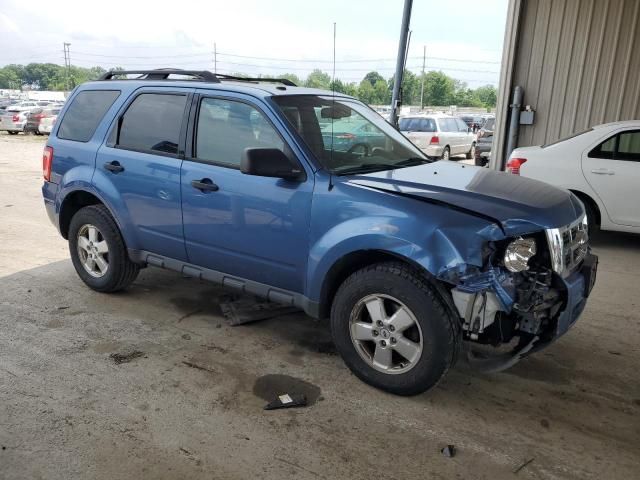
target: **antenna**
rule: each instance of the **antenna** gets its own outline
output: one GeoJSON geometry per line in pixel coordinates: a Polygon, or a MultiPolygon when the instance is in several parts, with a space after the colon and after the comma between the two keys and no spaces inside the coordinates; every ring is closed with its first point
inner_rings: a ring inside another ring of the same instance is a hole
{"type": "MultiPolygon", "coordinates": [[[[333,66],[331,88],[332,86],[332,110],[336,111],[335,110],[335,82],[336,60],[336,21],[333,24],[333,66]]],[[[330,162],[333,166],[334,135],[334,120],[332,114],[331,123],[331,141],[330,162]]],[[[329,172],[329,191],[333,190],[333,177],[330,169],[329,172]]]]}

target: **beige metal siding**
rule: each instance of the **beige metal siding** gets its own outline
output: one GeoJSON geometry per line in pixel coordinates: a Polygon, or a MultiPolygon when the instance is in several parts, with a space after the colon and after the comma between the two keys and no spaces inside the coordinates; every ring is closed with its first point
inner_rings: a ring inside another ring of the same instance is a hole
{"type": "Polygon", "coordinates": [[[521,0],[521,13],[512,82],[512,86],[521,85],[525,91],[524,104],[536,109],[535,125],[521,127],[518,145],[523,146],[547,143],[600,123],[640,118],[640,0],[521,0]]]}

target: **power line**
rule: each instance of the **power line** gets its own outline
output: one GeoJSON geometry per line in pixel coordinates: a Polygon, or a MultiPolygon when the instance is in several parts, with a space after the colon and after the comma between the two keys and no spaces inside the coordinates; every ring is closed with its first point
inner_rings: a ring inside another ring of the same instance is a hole
{"type": "MultiPolygon", "coordinates": [[[[132,59],[136,58],[141,59],[164,58],[180,58],[211,57],[211,52],[194,53],[175,55],[145,55],[141,56],[127,55],[109,55],[94,53],[80,51],[73,54],[78,55],[91,57],[132,59]]],[[[334,60],[308,59],[293,59],[242,55],[220,52],[216,52],[216,56],[272,61],[307,63],[323,63],[332,64],[334,60]]],[[[500,61],[493,61],[473,59],[464,59],[444,57],[426,57],[426,60],[437,60],[455,62],[482,64],[500,64],[500,61]]],[[[392,58],[372,58],[368,59],[336,60],[336,63],[355,63],[378,62],[391,62],[396,60],[392,58]]],[[[421,60],[423,56],[407,56],[408,59],[416,59],[421,60]]]]}

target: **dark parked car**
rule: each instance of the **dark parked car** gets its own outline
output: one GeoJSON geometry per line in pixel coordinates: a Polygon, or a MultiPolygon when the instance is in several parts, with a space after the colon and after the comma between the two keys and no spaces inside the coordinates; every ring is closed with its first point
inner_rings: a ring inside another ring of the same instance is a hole
{"type": "Polygon", "coordinates": [[[486,166],[490,160],[493,138],[493,134],[495,122],[495,117],[488,117],[477,134],[477,140],[475,154],[475,165],[480,166],[486,166]]]}
{"type": "Polygon", "coordinates": [[[433,387],[453,364],[462,348],[475,365],[492,370],[503,369],[563,336],[581,315],[595,280],[597,258],[590,252],[584,206],[574,194],[538,181],[453,162],[431,160],[372,109],[351,97],[322,90],[299,88],[287,80],[233,78],[204,71],[156,70],[128,72],[137,78],[115,79],[113,72],[75,89],[53,128],[43,154],[43,197],[48,216],[67,241],[74,268],[84,284],[101,293],[126,289],[145,265],[161,267],[300,308],[312,317],[330,319],[333,341],[347,365],[361,380],[396,394],[412,395],[433,387]],[[369,125],[376,134],[376,148],[347,148],[323,137],[321,123],[334,122],[334,131],[352,133],[355,125],[369,125]]]}
{"type": "Polygon", "coordinates": [[[27,115],[26,123],[24,127],[24,133],[33,133],[37,135],[41,135],[43,130],[39,128],[44,119],[57,116],[60,110],[59,108],[54,109],[44,107],[46,108],[36,108],[30,111],[27,115]]]}

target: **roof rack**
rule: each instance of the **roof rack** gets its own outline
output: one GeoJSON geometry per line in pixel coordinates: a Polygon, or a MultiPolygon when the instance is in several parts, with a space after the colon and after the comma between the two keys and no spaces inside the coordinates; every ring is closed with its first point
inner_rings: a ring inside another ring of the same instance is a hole
{"type": "Polygon", "coordinates": [[[168,69],[142,70],[112,70],[105,73],[98,79],[99,81],[111,80],[120,75],[136,74],[141,76],[134,78],[137,80],[141,79],[148,80],[168,80],[170,75],[188,75],[194,77],[193,80],[218,83],[222,80],[231,80],[235,81],[257,83],[261,82],[272,83],[279,83],[284,85],[294,87],[298,85],[286,78],[272,78],[242,77],[215,73],[205,70],[187,70],[167,68],[168,69]]]}
{"type": "Polygon", "coordinates": [[[280,83],[287,86],[297,87],[297,85],[292,81],[288,79],[284,78],[278,78],[256,77],[242,77],[223,74],[213,74],[217,77],[224,80],[229,80],[240,81],[253,82],[280,83]]]}
{"type": "Polygon", "coordinates": [[[131,74],[137,74],[141,76],[134,79],[155,80],[167,80],[170,75],[188,75],[194,77],[194,80],[218,83],[220,82],[216,75],[206,70],[193,70],[169,69],[141,70],[125,70],[121,71],[117,70],[112,70],[105,73],[97,80],[113,80],[117,76],[131,74]]]}

